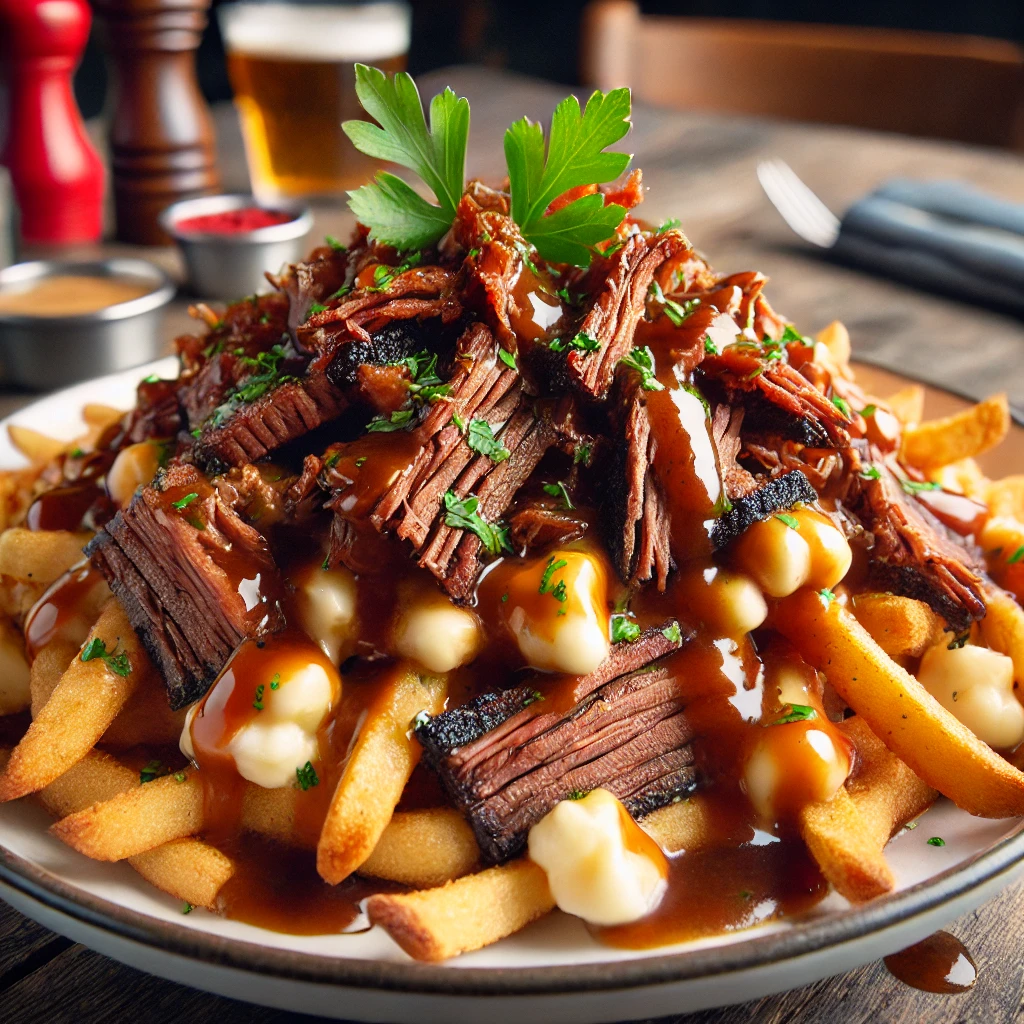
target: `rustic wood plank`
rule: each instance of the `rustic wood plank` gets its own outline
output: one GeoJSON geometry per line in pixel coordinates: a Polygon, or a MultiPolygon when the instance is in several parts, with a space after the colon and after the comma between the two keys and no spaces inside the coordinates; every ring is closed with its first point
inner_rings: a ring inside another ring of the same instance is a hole
{"type": "Polygon", "coordinates": [[[26,973],[36,968],[72,944],[54,935],[39,925],[27,919],[0,901],[0,993],[26,973]]]}

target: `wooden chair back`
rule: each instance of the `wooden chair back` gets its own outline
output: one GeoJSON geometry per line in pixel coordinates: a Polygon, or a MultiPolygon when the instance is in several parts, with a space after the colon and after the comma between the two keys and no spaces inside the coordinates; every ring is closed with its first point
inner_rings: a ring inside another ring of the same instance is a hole
{"type": "Polygon", "coordinates": [[[641,15],[638,4],[626,0],[594,0],[584,10],[581,45],[582,81],[603,89],[629,84],[638,99],[682,109],[741,113],[854,126],[1013,148],[1024,144],[1024,50],[1009,41],[933,33],[785,23],[641,15]]]}

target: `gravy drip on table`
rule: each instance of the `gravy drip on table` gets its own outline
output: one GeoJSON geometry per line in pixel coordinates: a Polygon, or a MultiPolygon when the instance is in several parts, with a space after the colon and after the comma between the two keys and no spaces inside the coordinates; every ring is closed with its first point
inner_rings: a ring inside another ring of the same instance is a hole
{"type": "Polygon", "coordinates": [[[944,994],[964,993],[973,987],[977,979],[977,967],[970,953],[959,939],[945,931],[939,931],[911,947],[885,957],[884,963],[891,974],[909,986],[923,991],[944,994]]]}

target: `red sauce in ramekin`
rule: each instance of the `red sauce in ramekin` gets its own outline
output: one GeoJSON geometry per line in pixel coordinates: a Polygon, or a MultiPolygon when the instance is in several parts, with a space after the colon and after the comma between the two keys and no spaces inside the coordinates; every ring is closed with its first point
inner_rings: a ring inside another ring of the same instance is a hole
{"type": "Polygon", "coordinates": [[[262,228],[289,222],[295,219],[294,214],[254,206],[181,219],[175,222],[174,229],[179,232],[190,233],[231,234],[243,234],[262,228]]]}

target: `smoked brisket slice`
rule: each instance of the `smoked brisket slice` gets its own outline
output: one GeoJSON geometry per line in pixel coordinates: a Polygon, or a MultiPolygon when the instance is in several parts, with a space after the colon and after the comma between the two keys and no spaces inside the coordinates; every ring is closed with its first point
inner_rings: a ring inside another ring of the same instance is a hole
{"type": "Polygon", "coordinates": [[[734,540],[755,523],[791,508],[798,503],[816,502],[818,495],[804,474],[797,469],[769,479],[752,491],[732,501],[732,508],[717,519],[711,533],[713,549],[718,551],[734,540]]]}
{"type": "Polygon", "coordinates": [[[194,702],[204,694],[240,642],[281,628],[284,623],[278,600],[281,584],[264,538],[221,501],[217,493],[192,466],[176,466],[163,475],[159,488],[145,488],[95,536],[86,551],[96,567],[102,572],[165,681],[173,710],[194,702]],[[172,505],[194,493],[198,495],[178,509],[172,505]]]}
{"type": "Polygon", "coordinates": [[[502,862],[522,850],[530,828],[560,800],[603,786],[620,798],[637,818],[688,793],[697,784],[688,724],[671,667],[653,663],[678,649],[689,638],[676,624],[647,630],[633,642],[616,644],[605,662],[591,675],[562,681],[575,705],[568,711],[547,711],[543,694],[529,683],[499,694],[490,693],[417,725],[416,734],[456,806],[467,816],[487,861],[502,862]]]}

